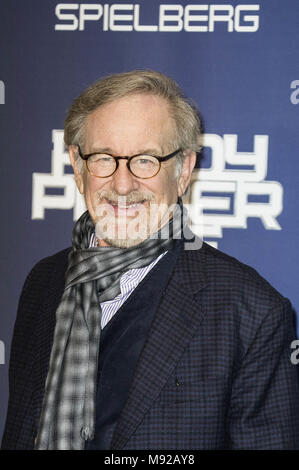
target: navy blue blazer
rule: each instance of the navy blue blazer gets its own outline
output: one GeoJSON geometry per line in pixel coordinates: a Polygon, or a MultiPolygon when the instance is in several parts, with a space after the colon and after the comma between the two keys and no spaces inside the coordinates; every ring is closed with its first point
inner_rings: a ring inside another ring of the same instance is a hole
{"type": "MultiPolygon", "coordinates": [[[[289,301],[282,296],[251,268],[226,255],[204,243],[201,249],[181,251],[150,328],[148,336],[135,370],[128,397],[113,434],[110,449],[299,449],[299,385],[297,367],[290,362],[291,343],[296,337],[293,313],[289,301]]],[[[6,424],[1,449],[32,449],[37,431],[55,326],[55,313],[63,292],[68,249],[40,261],[27,278],[21,295],[12,343],[9,374],[10,394],[6,424]]]]}

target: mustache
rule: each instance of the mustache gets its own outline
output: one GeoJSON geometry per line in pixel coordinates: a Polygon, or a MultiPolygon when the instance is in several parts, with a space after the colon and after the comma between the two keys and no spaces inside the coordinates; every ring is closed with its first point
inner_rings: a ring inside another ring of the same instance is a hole
{"type": "Polygon", "coordinates": [[[115,192],[110,190],[111,191],[104,191],[99,194],[99,203],[103,203],[103,200],[106,199],[110,201],[111,203],[115,204],[119,203],[124,204],[128,204],[144,202],[146,201],[153,202],[156,200],[155,195],[147,192],[133,191],[127,195],[119,195],[119,194],[115,192]]]}

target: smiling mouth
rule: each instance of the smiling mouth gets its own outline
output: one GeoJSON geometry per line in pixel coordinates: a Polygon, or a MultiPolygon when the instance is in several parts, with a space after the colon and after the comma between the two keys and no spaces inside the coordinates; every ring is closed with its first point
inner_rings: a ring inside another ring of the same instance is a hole
{"type": "Polygon", "coordinates": [[[110,205],[113,209],[116,215],[123,215],[132,216],[136,215],[136,210],[138,213],[138,209],[146,203],[146,200],[142,200],[137,202],[133,202],[129,203],[120,201],[112,201],[108,199],[105,198],[106,203],[110,205]]]}
{"type": "Polygon", "coordinates": [[[124,208],[128,208],[137,207],[145,202],[145,200],[141,200],[143,201],[134,202],[125,204],[111,201],[108,201],[108,203],[114,207],[124,208]]]}

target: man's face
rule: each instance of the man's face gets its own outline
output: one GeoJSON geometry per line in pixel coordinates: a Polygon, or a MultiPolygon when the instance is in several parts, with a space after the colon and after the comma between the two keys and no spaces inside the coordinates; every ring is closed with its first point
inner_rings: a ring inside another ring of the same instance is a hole
{"type": "MultiPolygon", "coordinates": [[[[180,177],[176,173],[176,158],[172,159],[162,164],[159,173],[150,179],[142,179],[131,174],[127,167],[127,160],[120,160],[118,169],[112,176],[101,178],[93,176],[88,172],[85,163],[81,173],[76,166],[77,146],[70,146],[69,150],[78,189],[84,196],[87,208],[96,226],[96,231],[100,246],[107,246],[128,247],[137,245],[166,223],[169,217],[168,207],[177,202],[177,198],[183,194],[189,182],[196,157],[194,152],[190,152],[185,159],[180,177]],[[158,223],[153,214],[153,207],[156,214],[158,206],[160,214],[158,223]]],[[[173,146],[175,131],[175,124],[169,113],[168,104],[163,98],[152,95],[136,94],[115,101],[100,107],[89,115],[86,120],[85,131],[85,146],[81,149],[84,154],[100,151],[116,156],[130,156],[138,154],[150,154],[160,156],[164,156],[176,150],[173,146]]]]}

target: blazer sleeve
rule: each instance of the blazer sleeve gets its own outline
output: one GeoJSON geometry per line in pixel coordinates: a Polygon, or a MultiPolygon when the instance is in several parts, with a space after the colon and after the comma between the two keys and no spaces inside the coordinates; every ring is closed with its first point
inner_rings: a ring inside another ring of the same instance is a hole
{"type": "Polygon", "coordinates": [[[36,268],[33,268],[26,280],[23,287],[19,302],[12,340],[9,367],[9,400],[5,426],[2,441],[1,450],[15,450],[20,433],[23,420],[21,415],[26,414],[27,418],[23,432],[28,436],[32,434],[34,425],[33,414],[29,412],[30,405],[24,390],[32,388],[32,381],[31,366],[34,362],[35,350],[35,318],[34,320],[35,309],[29,308],[32,304],[30,287],[35,277],[36,268]]]}
{"type": "Polygon", "coordinates": [[[41,379],[41,370],[47,370],[47,365],[42,368],[41,357],[41,350],[45,350],[46,344],[50,344],[55,324],[55,313],[62,294],[69,250],[69,248],[56,254],[39,261],[33,268],[27,277],[23,287],[19,302],[12,340],[9,367],[9,398],[7,414],[1,448],[7,450],[15,450],[32,449],[34,445],[34,438],[36,434],[37,401],[40,390],[44,391],[44,383],[41,379]]]}
{"type": "Polygon", "coordinates": [[[228,431],[231,449],[299,449],[299,390],[298,367],[291,362],[291,343],[296,337],[293,312],[290,303],[287,299],[282,299],[280,304],[271,309],[263,318],[253,340],[249,346],[233,382],[230,406],[228,417],[228,431]]]}

